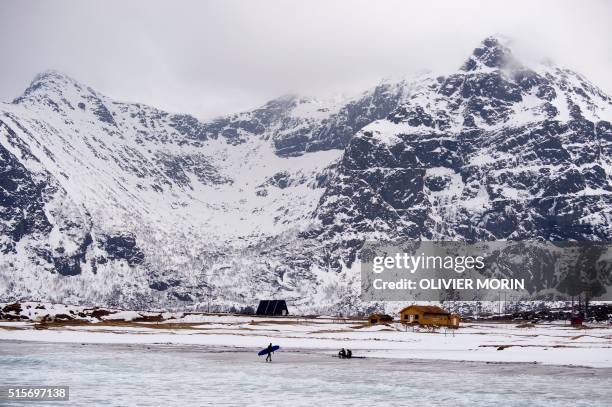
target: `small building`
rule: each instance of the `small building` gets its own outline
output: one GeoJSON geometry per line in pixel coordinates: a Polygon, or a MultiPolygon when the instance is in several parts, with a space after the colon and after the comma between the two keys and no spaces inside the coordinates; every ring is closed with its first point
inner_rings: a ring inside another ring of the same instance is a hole
{"type": "Polygon", "coordinates": [[[385,314],[377,313],[373,313],[375,314],[371,314],[368,318],[369,325],[385,324],[393,322],[393,318],[390,316],[385,314]]]}
{"type": "Polygon", "coordinates": [[[460,319],[459,315],[451,314],[447,311],[437,306],[411,305],[406,307],[400,311],[400,321],[404,324],[412,324],[438,326],[444,326],[454,328],[458,328],[460,319]]]}
{"type": "Polygon", "coordinates": [[[575,315],[571,316],[570,323],[571,321],[571,326],[576,327],[580,327],[582,326],[584,321],[584,317],[583,314],[577,314],[579,315],[575,315]]]}
{"type": "Polygon", "coordinates": [[[284,316],[289,314],[287,306],[285,300],[260,300],[256,313],[256,315],[271,316],[284,316]]]}

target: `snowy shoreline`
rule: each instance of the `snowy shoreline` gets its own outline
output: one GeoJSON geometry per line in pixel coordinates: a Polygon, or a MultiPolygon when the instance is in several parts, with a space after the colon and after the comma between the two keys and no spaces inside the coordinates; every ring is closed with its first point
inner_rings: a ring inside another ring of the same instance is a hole
{"type": "Polygon", "coordinates": [[[37,321],[0,321],[0,341],[21,341],[54,343],[150,345],[168,344],[188,347],[199,346],[247,350],[261,349],[271,342],[288,351],[311,351],[333,355],[341,348],[351,348],[354,354],[370,358],[461,361],[496,363],[530,363],[561,366],[581,366],[597,368],[612,368],[612,327],[603,323],[578,329],[563,323],[520,323],[466,322],[457,330],[432,330],[407,328],[397,322],[388,325],[368,326],[364,321],[327,318],[271,318],[250,316],[198,314],[176,315],[160,321],[139,321],[134,311],[125,311],[86,320],[41,322],[37,321]]]}
{"type": "MultiPolygon", "coordinates": [[[[8,346],[30,346],[35,344],[49,348],[56,345],[67,346],[88,346],[94,349],[101,347],[125,351],[134,350],[148,350],[154,352],[175,353],[188,353],[201,354],[212,359],[239,359],[264,361],[263,357],[255,356],[261,348],[253,347],[238,347],[227,345],[209,345],[174,343],[164,343],[156,342],[152,343],[136,342],[132,343],[114,342],[80,342],[76,341],[68,342],[57,342],[0,339],[0,343],[4,343],[8,346]]],[[[447,366],[459,366],[464,365],[492,367],[496,365],[510,367],[528,367],[534,369],[570,369],[578,371],[592,371],[612,377],[612,366],[600,367],[577,365],[546,364],[537,362],[503,361],[454,360],[421,358],[399,357],[392,355],[385,356],[370,351],[365,359],[374,363],[388,363],[403,361],[413,364],[428,364],[432,365],[439,364],[447,366]]],[[[336,353],[326,349],[312,348],[291,348],[285,347],[275,353],[273,360],[278,363],[283,363],[288,360],[292,362],[298,361],[303,362],[327,362],[334,363],[337,358],[336,353]]],[[[364,351],[357,350],[359,358],[345,362],[352,363],[358,360],[363,361],[364,351]]]]}

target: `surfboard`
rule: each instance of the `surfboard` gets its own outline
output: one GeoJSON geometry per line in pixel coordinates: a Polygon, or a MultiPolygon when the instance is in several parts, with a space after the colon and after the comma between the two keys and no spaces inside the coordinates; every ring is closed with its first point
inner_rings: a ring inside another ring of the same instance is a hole
{"type": "MultiPolygon", "coordinates": [[[[258,356],[260,356],[268,354],[268,349],[267,347],[258,352],[258,356]]],[[[272,352],[276,351],[276,350],[280,349],[280,346],[276,345],[273,345],[272,348],[272,352]]]]}

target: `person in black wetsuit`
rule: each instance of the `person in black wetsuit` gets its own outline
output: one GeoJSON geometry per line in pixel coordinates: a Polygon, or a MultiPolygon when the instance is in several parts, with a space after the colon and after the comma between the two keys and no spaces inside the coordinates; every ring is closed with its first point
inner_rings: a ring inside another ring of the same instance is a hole
{"type": "Polygon", "coordinates": [[[349,349],[347,349],[346,354],[346,358],[351,358],[352,356],[352,351],[349,349]]]}
{"type": "Polygon", "coordinates": [[[342,348],[338,354],[338,357],[341,358],[346,358],[346,352],[344,348],[342,348]]]}
{"type": "Polygon", "coordinates": [[[267,348],[268,354],[267,352],[266,362],[272,362],[272,344],[270,343],[267,348]]]}

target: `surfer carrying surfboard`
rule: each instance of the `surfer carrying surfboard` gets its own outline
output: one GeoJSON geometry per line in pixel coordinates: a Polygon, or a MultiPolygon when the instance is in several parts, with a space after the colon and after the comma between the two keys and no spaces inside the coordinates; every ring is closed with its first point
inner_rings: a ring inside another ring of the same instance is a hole
{"type": "Polygon", "coordinates": [[[260,356],[267,355],[265,361],[267,362],[271,362],[272,358],[271,354],[276,351],[280,349],[280,346],[276,345],[272,345],[271,342],[267,347],[263,349],[258,352],[258,356],[260,356]]]}

